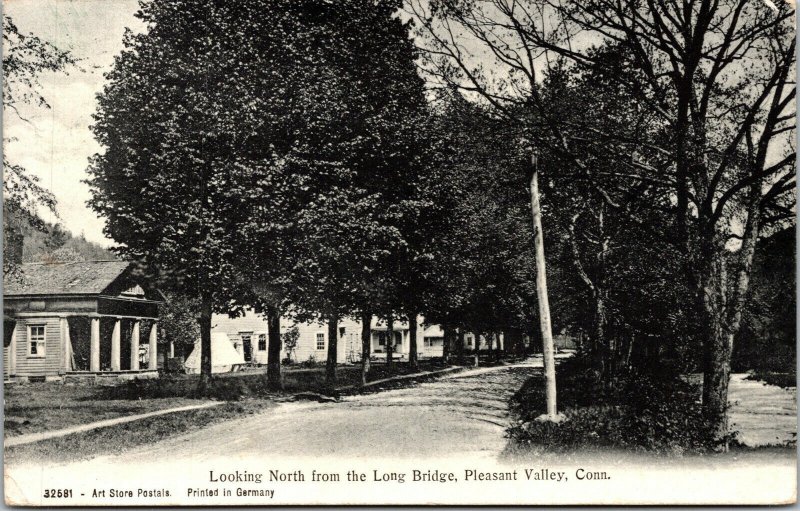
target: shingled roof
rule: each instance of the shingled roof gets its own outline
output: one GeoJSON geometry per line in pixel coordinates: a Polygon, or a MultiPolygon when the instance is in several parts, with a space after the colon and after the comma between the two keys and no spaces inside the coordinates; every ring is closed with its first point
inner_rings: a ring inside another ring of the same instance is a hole
{"type": "Polygon", "coordinates": [[[124,261],[85,261],[83,262],[55,263],[24,263],[19,266],[22,272],[21,278],[4,279],[4,285],[3,292],[4,296],[46,295],[83,294],[102,294],[117,279],[123,274],[130,264],[124,261]]]}

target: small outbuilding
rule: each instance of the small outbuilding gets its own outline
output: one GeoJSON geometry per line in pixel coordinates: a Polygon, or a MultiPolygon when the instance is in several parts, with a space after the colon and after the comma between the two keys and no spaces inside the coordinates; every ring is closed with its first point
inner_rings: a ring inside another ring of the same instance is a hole
{"type": "MultiPolygon", "coordinates": [[[[245,365],[245,360],[243,355],[235,349],[227,334],[220,332],[212,332],[211,337],[211,353],[212,373],[218,373],[235,371],[240,366],[245,365]]],[[[192,352],[185,362],[184,366],[188,374],[200,374],[202,366],[202,343],[199,339],[195,344],[192,352]]]]}
{"type": "Polygon", "coordinates": [[[66,377],[96,379],[107,378],[150,378],[158,376],[157,339],[158,304],[164,300],[161,293],[135,274],[130,263],[121,261],[87,261],[63,263],[22,263],[18,274],[4,277],[4,373],[6,381],[62,379],[66,377]]]}

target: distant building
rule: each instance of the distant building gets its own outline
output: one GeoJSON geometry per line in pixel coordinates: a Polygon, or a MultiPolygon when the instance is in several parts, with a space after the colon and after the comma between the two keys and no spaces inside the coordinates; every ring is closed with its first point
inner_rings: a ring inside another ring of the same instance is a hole
{"type": "Polygon", "coordinates": [[[577,350],[580,342],[580,337],[572,335],[565,330],[562,330],[561,332],[553,336],[554,346],[556,350],[577,350]]]}
{"type": "MultiPolygon", "coordinates": [[[[215,315],[212,320],[212,332],[219,332],[227,334],[236,350],[242,354],[247,362],[258,364],[267,364],[267,337],[268,331],[266,319],[250,311],[242,317],[231,318],[226,315],[215,315]]],[[[327,359],[328,339],[328,329],[327,324],[315,322],[307,323],[299,323],[283,318],[281,322],[281,334],[287,332],[290,328],[297,327],[299,334],[297,345],[291,356],[296,363],[309,360],[322,361],[327,359]]],[[[361,361],[361,322],[352,318],[343,318],[338,325],[337,362],[342,363],[355,363],[361,361]]],[[[417,317],[417,350],[420,358],[442,357],[444,333],[440,325],[426,325],[422,316],[417,317]]],[[[373,316],[371,323],[371,357],[379,360],[386,358],[388,335],[387,323],[373,316]]],[[[410,331],[407,321],[395,321],[393,325],[394,335],[394,359],[407,360],[410,349],[410,331]]],[[[465,336],[465,349],[470,350],[474,349],[475,335],[468,332],[465,336]]],[[[488,349],[488,340],[481,335],[480,342],[481,349],[488,349]]],[[[502,349],[503,337],[500,333],[494,347],[502,349]]],[[[287,358],[290,354],[282,346],[281,359],[287,358]]]]}
{"type": "Polygon", "coordinates": [[[67,263],[29,263],[20,265],[21,276],[4,278],[4,375],[6,380],[40,380],[58,379],[68,376],[96,379],[105,377],[136,378],[157,376],[157,333],[158,305],[163,299],[163,295],[132,274],[129,263],[120,261],[88,261],[67,263]]]}

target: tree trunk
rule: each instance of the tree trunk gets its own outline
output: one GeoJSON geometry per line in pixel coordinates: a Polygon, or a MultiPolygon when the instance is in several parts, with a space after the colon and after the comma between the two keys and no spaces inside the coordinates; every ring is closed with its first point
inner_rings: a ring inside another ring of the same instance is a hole
{"type": "Polygon", "coordinates": [[[705,417],[714,424],[717,438],[726,440],[721,447],[727,451],[728,445],[727,438],[728,432],[727,403],[731,361],[735,336],[739,330],[749,284],[756,244],[760,230],[760,214],[761,182],[757,181],[751,188],[748,202],[747,217],[743,234],[733,295],[729,301],[726,296],[727,278],[724,247],[714,246],[713,241],[707,241],[702,253],[709,262],[704,266],[705,274],[702,279],[703,285],[700,295],[703,315],[702,320],[704,340],[703,409],[705,417]]]}
{"type": "Polygon", "coordinates": [[[361,355],[362,368],[361,375],[362,385],[366,385],[367,381],[367,377],[370,369],[371,345],[371,321],[372,315],[368,312],[362,312],[361,318],[362,324],[361,338],[362,344],[362,357],[361,355]]]}
{"type": "Polygon", "coordinates": [[[726,301],[726,280],[724,254],[716,250],[712,246],[704,247],[701,265],[701,287],[698,294],[698,306],[703,342],[703,358],[704,364],[702,404],[704,416],[715,427],[717,438],[724,438],[728,434],[727,412],[727,400],[731,354],[724,323],[724,316],[726,301]]]}
{"type": "Polygon", "coordinates": [[[538,183],[538,163],[534,157],[532,161],[532,172],[530,182],[531,201],[536,268],[536,281],[537,299],[539,307],[540,328],[542,336],[544,367],[546,386],[546,408],[548,417],[555,418],[557,413],[555,363],[549,303],[547,287],[546,268],[540,203],[538,183]]]}
{"type": "Polygon", "coordinates": [[[267,384],[271,390],[277,390],[282,388],[281,367],[280,355],[281,349],[280,324],[280,309],[277,307],[267,307],[268,342],[267,384]]]}
{"type": "Polygon", "coordinates": [[[335,385],[337,377],[336,371],[337,367],[338,332],[338,315],[334,313],[329,317],[328,324],[328,343],[327,350],[326,373],[326,383],[329,385],[335,385]]]}
{"type": "Polygon", "coordinates": [[[594,365],[604,381],[608,379],[609,375],[609,359],[610,355],[605,336],[606,315],[605,302],[602,291],[597,290],[594,297],[595,303],[595,310],[592,355],[594,365]]]}
{"type": "Polygon", "coordinates": [[[479,367],[480,359],[479,360],[480,352],[480,334],[474,332],[474,344],[473,355],[474,361],[473,363],[474,367],[479,367]]]}
{"type": "Polygon", "coordinates": [[[202,300],[199,321],[201,340],[201,380],[206,381],[212,376],[212,355],[211,338],[212,316],[213,311],[212,306],[212,301],[210,296],[204,296],[200,299],[202,300]]]}
{"type": "Polygon", "coordinates": [[[465,338],[463,328],[459,328],[458,331],[456,345],[457,360],[458,364],[464,364],[464,346],[465,338]]]}
{"type": "Polygon", "coordinates": [[[391,371],[393,364],[394,338],[393,321],[393,317],[390,313],[387,318],[387,328],[386,351],[386,360],[387,370],[391,371]]]}
{"type": "Polygon", "coordinates": [[[444,364],[448,364],[451,349],[450,345],[452,340],[452,328],[446,325],[443,328],[443,336],[442,359],[444,364]]]}
{"type": "Polygon", "coordinates": [[[734,295],[730,301],[727,326],[728,343],[732,354],[734,338],[739,330],[747,296],[756,246],[760,233],[761,215],[760,206],[762,181],[758,180],[751,187],[746,221],[742,239],[742,244],[738,256],[738,266],[734,291],[734,295]]]}
{"type": "Polygon", "coordinates": [[[417,333],[417,315],[414,313],[408,315],[409,331],[409,363],[411,370],[415,372],[419,369],[418,358],[417,333]]]}
{"type": "Polygon", "coordinates": [[[515,338],[516,355],[521,357],[525,356],[525,345],[523,339],[523,333],[521,329],[515,328],[513,330],[515,338]]]}
{"type": "Polygon", "coordinates": [[[630,368],[631,366],[632,354],[633,356],[635,341],[635,333],[631,332],[630,335],[628,344],[627,348],[627,352],[624,363],[626,368],[630,368]]]}

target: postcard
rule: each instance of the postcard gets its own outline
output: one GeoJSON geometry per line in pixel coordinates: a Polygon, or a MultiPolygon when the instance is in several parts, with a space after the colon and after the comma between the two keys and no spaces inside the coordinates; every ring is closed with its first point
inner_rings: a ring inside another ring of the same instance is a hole
{"type": "Polygon", "coordinates": [[[664,2],[579,0],[8,0],[3,3],[3,252],[4,496],[10,506],[466,505],[746,505],[795,503],[797,495],[795,21],[794,2],[759,0],[664,2]]]}

